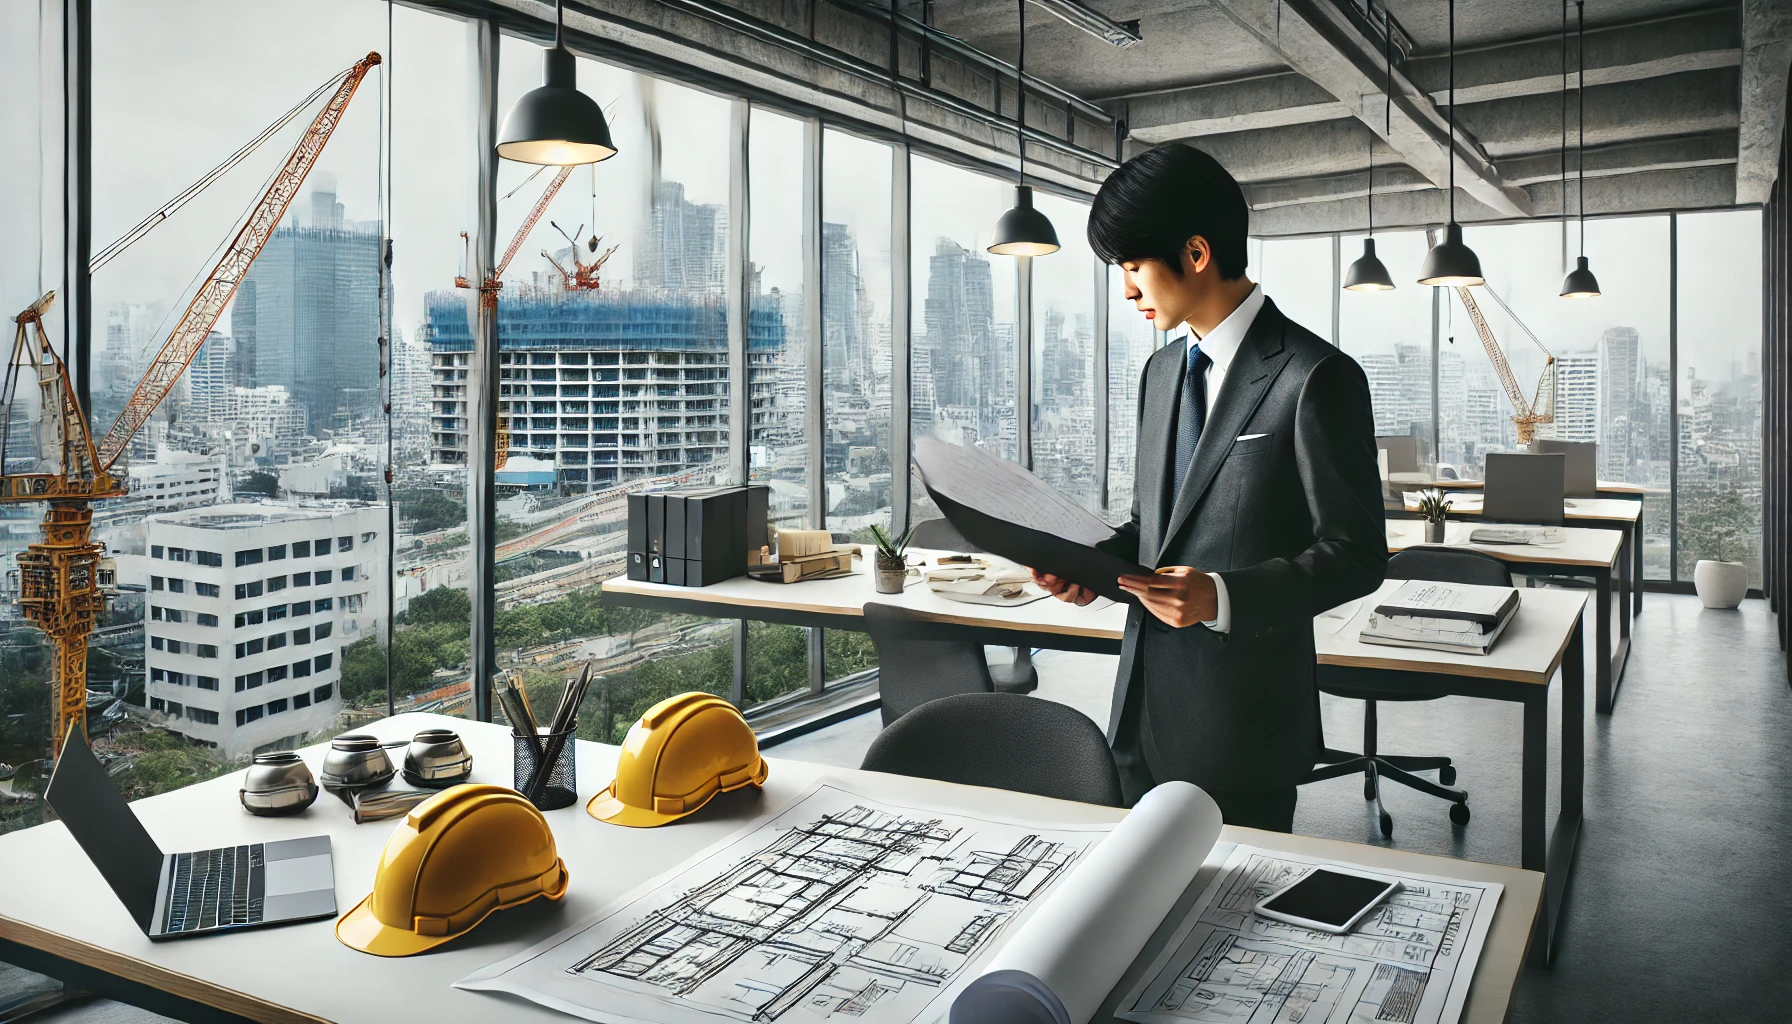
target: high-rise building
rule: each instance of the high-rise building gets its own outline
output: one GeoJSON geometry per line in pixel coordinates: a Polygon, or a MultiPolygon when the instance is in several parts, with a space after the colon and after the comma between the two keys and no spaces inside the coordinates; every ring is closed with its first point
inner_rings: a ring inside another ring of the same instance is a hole
{"type": "Polygon", "coordinates": [[[385,514],[383,507],[333,503],[302,507],[230,503],[156,515],[147,519],[148,585],[145,601],[148,710],[169,715],[169,728],[236,758],[270,746],[292,746],[312,732],[331,726],[340,707],[341,648],[373,630],[384,595],[378,561],[385,514]]]}
{"type": "Polygon", "coordinates": [[[1604,330],[1600,343],[1599,450],[1599,474],[1602,479],[1627,480],[1634,460],[1645,457],[1632,449],[1645,422],[1639,404],[1641,396],[1642,361],[1639,332],[1633,327],[1615,326],[1604,330]]]}
{"type": "Polygon", "coordinates": [[[367,415],[372,406],[364,393],[378,376],[380,238],[376,226],[348,223],[330,184],[311,193],[308,218],[302,225],[289,222],[274,233],[247,274],[233,306],[231,325],[236,340],[237,384],[250,387],[276,385],[284,387],[303,409],[313,431],[346,424],[352,414],[367,415]]]}
{"type": "Polygon", "coordinates": [[[686,198],[684,183],[660,179],[653,185],[648,239],[634,247],[635,287],[685,292],[721,293],[724,289],[726,258],[727,207],[722,204],[697,204],[686,198]]]}
{"type": "Polygon", "coordinates": [[[1599,437],[1600,358],[1597,354],[1560,355],[1557,359],[1557,394],[1553,436],[1561,440],[1579,442],[1597,442],[1599,437]]]}
{"type": "Polygon", "coordinates": [[[128,467],[130,495],[142,500],[148,511],[162,512],[213,505],[225,494],[225,456],[198,454],[162,446],[157,449],[153,460],[132,462],[128,467]]]}
{"type": "Polygon", "coordinates": [[[183,378],[189,394],[187,420],[202,423],[212,423],[222,417],[228,396],[235,386],[232,339],[214,330],[208,335],[183,378]]]}
{"type": "MultiPolygon", "coordinates": [[[[577,293],[526,286],[507,290],[499,306],[500,412],[508,418],[510,451],[554,462],[558,488],[574,492],[611,486],[627,480],[727,464],[731,389],[723,295],[611,290],[577,293]]],[[[437,463],[465,463],[467,448],[467,359],[473,348],[464,297],[451,293],[432,293],[422,337],[429,348],[433,373],[431,457],[437,463]]],[[[748,358],[782,348],[786,340],[782,314],[775,305],[754,303],[748,324],[748,358]]],[[[775,390],[778,379],[754,380],[752,400],[765,399],[759,389],[775,390]]]]}
{"type": "Polygon", "coordinates": [[[924,407],[917,398],[913,411],[917,433],[930,432],[956,440],[983,442],[1008,455],[1014,454],[1017,435],[1015,384],[1018,366],[1013,324],[995,325],[992,269],[989,260],[941,236],[931,257],[922,324],[924,332],[916,340],[915,351],[925,351],[931,380],[921,387],[931,390],[933,401],[924,407]]]}
{"type": "Polygon", "coordinates": [[[825,386],[831,391],[861,390],[872,375],[864,319],[868,303],[858,265],[858,249],[855,237],[847,225],[824,222],[822,238],[822,301],[825,386]]]}

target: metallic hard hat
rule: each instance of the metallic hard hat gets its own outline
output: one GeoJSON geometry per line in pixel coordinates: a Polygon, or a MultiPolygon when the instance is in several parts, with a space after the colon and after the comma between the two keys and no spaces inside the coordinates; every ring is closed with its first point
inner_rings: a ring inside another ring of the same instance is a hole
{"type": "Polygon", "coordinates": [[[589,813],[600,820],[633,827],[652,827],[675,821],[699,809],[718,793],[764,784],[769,768],[759,752],[756,736],[740,713],[731,703],[707,693],[691,692],[668,698],[647,711],[630,730],[619,753],[615,781],[586,805],[589,813]]]}
{"type": "Polygon", "coordinates": [[[373,891],[337,922],[336,935],[347,946],[380,956],[405,956],[421,953],[471,930],[493,911],[516,906],[542,896],[556,901],[565,895],[569,878],[544,815],[513,789],[489,785],[460,785],[437,794],[412,809],[388,842],[377,867],[373,891]]]}

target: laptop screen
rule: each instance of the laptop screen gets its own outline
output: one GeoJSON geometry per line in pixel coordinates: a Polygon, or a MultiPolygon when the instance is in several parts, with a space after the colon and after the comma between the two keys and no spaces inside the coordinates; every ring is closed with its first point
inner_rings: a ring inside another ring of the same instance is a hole
{"type": "Polygon", "coordinates": [[[151,925],[163,860],[162,853],[113,784],[83,739],[71,731],[45,792],[46,800],[146,934],[151,925]]]}

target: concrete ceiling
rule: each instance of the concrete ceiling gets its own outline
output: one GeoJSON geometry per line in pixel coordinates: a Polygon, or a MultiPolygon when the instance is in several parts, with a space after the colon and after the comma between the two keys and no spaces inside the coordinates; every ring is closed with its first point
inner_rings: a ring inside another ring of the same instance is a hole
{"type": "MultiPolygon", "coordinates": [[[[1444,190],[1454,152],[1460,220],[1553,215],[1561,209],[1562,76],[1561,8],[1556,0],[1503,0],[1457,4],[1456,136],[1450,136],[1446,7],[1440,0],[1388,0],[1388,7],[1413,41],[1410,58],[1395,75],[1392,110],[1385,110],[1379,41],[1368,36],[1331,0],[1086,0],[1086,5],[1121,21],[1138,19],[1143,42],[1121,50],[1072,27],[1036,5],[1027,7],[1027,71],[1101,104],[1126,123],[1128,154],[1168,141],[1186,141],[1215,153],[1246,185],[1264,234],[1360,228],[1372,151],[1378,189],[1405,198],[1377,205],[1378,221],[1435,222],[1447,214],[1444,190]]],[[[1792,44],[1792,4],[1779,0],[1592,0],[1587,7],[1585,110],[1588,213],[1720,206],[1763,201],[1773,182],[1792,44]]],[[[1016,0],[935,0],[935,26],[1007,61],[1016,53],[1016,0]]],[[[1569,144],[1575,143],[1578,94],[1568,93],[1569,144]]],[[[1579,51],[1567,42],[1571,70],[1579,51]]]]}

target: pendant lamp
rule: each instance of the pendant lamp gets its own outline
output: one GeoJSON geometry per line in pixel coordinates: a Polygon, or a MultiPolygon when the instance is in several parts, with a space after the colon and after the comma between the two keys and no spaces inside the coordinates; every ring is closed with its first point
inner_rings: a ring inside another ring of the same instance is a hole
{"type": "MultiPolygon", "coordinates": [[[[1598,281],[1590,269],[1585,251],[1584,194],[1584,4],[1577,0],[1577,67],[1580,77],[1577,90],[1578,99],[1577,184],[1577,206],[1580,241],[1576,267],[1565,277],[1560,295],[1565,298],[1592,298],[1601,295],[1598,281]]],[[[1564,109],[1566,94],[1565,55],[1564,57],[1564,109]]],[[[1565,218],[1565,173],[1564,169],[1563,209],[1565,218]]],[[[1565,169],[1565,130],[1563,149],[1565,169]]],[[[1564,23],[1564,55],[1566,30],[1564,23]]]]}
{"type": "MultiPolygon", "coordinates": [[[[1352,291],[1378,291],[1393,290],[1395,286],[1385,266],[1376,254],[1373,232],[1373,196],[1374,136],[1369,143],[1368,190],[1368,234],[1364,242],[1364,254],[1347,268],[1342,287],[1352,291]]],[[[1384,7],[1384,63],[1386,70],[1386,82],[1384,86],[1384,134],[1391,134],[1391,29],[1390,16],[1384,7]]]]}
{"type": "Polygon", "coordinates": [[[1017,150],[1019,154],[1015,205],[998,219],[992,241],[986,249],[990,254],[1018,256],[1042,256],[1058,251],[1060,244],[1050,220],[1034,207],[1031,187],[1024,184],[1024,120],[1025,116],[1024,51],[1026,0],[1019,0],[1020,30],[1017,63],[1017,150]]]}
{"type": "Polygon", "coordinates": [[[1454,0],[1449,1],[1449,144],[1447,148],[1449,163],[1449,201],[1450,219],[1446,229],[1445,239],[1428,252],[1422,265],[1419,283],[1425,285],[1455,287],[1484,285],[1485,281],[1477,255],[1463,242],[1462,231],[1454,216],[1454,172],[1456,163],[1454,117],[1454,0]]]}
{"type": "Polygon", "coordinates": [[[616,151],[604,114],[596,101],[577,89],[575,58],[562,44],[563,3],[556,1],[555,43],[544,55],[544,85],[527,93],[516,102],[506,118],[496,146],[498,156],[518,162],[560,166],[595,163],[615,155],[616,151]]]}

